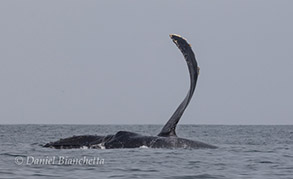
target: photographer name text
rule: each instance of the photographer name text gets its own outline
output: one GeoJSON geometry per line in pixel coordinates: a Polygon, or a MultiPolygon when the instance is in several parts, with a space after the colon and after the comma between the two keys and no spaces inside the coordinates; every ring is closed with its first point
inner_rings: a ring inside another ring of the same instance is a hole
{"type": "Polygon", "coordinates": [[[102,159],[98,157],[90,157],[84,156],[79,158],[66,156],[48,156],[42,157],[28,156],[24,157],[18,156],[19,157],[15,157],[15,163],[18,165],[104,165],[104,159],[102,159]]]}

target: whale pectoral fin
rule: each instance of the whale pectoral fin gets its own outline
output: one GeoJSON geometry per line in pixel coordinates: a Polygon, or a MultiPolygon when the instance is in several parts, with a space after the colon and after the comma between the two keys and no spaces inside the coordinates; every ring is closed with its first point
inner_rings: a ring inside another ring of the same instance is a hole
{"type": "Polygon", "coordinates": [[[180,50],[182,53],[186,61],[188,68],[190,76],[190,88],[186,97],[185,98],[176,110],[158,135],[159,136],[166,137],[173,136],[177,136],[175,130],[178,123],[185,110],[189,103],[191,99],[195,89],[199,71],[199,68],[196,61],[195,56],[190,45],[184,38],[180,36],[175,34],[171,34],[170,37],[180,50]]]}

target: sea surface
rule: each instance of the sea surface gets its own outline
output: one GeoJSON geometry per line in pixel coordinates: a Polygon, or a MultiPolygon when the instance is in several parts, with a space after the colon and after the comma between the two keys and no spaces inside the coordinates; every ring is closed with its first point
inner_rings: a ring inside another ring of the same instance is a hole
{"type": "Polygon", "coordinates": [[[111,178],[120,179],[141,178],[190,179],[194,178],[213,179],[233,179],[241,178],[246,179],[250,178],[257,179],[293,179],[293,126],[245,126],[211,125],[178,125],[177,130],[178,136],[195,140],[218,146],[218,149],[154,149],[145,147],[133,149],[65,149],[61,150],[41,147],[45,143],[74,135],[95,134],[100,135],[113,134],[120,130],[124,130],[136,132],[147,135],[153,135],[158,134],[162,126],[158,125],[0,125],[0,178],[9,178],[13,179],[22,178],[28,179],[47,178],[70,178],[74,179],[95,178],[111,178]]]}

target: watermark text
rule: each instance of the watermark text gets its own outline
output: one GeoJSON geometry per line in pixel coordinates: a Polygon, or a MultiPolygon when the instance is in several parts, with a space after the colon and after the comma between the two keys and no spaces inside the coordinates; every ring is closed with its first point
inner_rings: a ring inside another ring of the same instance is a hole
{"type": "Polygon", "coordinates": [[[84,156],[79,158],[75,157],[63,156],[45,156],[41,157],[31,156],[21,157],[23,156],[17,156],[19,157],[15,157],[15,164],[20,165],[87,165],[91,166],[98,165],[104,165],[105,161],[104,159],[97,157],[92,157],[84,156]]]}

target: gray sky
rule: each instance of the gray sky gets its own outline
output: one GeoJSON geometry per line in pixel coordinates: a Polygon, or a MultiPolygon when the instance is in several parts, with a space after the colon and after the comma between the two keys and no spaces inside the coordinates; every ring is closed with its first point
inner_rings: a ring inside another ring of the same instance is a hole
{"type": "Polygon", "coordinates": [[[0,124],[33,123],[48,124],[165,124],[186,94],[189,87],[189,76],[183,56],[169,37],[169,33],[176,33],[186,37],[194,50],[201,70],[196,90],[192,100],[179,124],[293,124],[293,46],[292,1],[284,0],[208,1],[155,0],[139,1],[108,1],[67,1],[45,1],[31,0],[21,1],[1,0],[0,5],[0,84],[0,124]]]}

